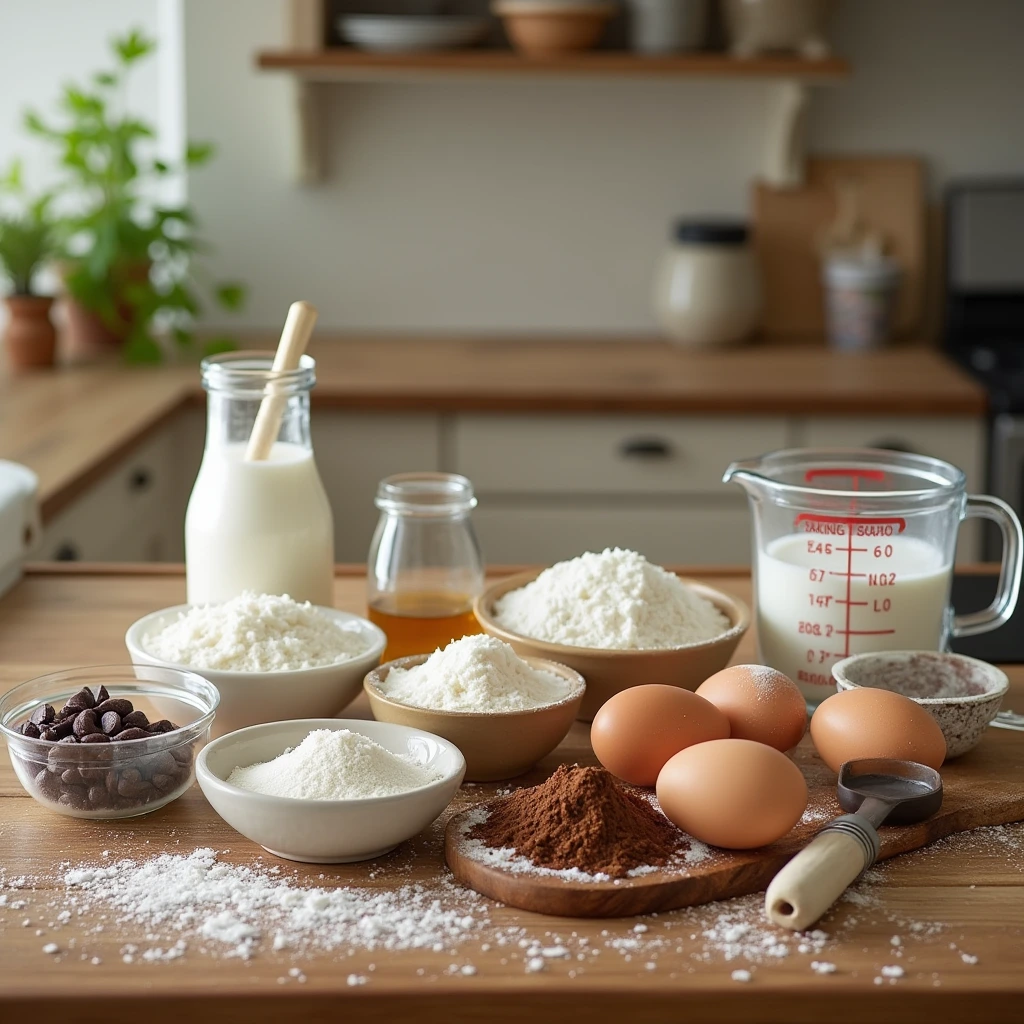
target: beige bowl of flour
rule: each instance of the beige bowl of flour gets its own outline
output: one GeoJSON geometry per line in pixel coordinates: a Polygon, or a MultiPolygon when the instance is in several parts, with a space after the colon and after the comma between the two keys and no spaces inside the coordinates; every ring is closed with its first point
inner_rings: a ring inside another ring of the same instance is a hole
{"type": "Polygon", "coordinates": [[[570,689],[569,695],[559,702],[523,710],[498,712],[450,711],[419,707],[397,701],[386,695],[380,687],[393,668],[409,669],[426,661],[430,655],[423,654],[398,659],[384,664],[367,675],[363,684],[376,720],[420,729],[445,738],[457,746],[466,759],[466,781],[483,782],[513,778],[524,773],[556,747],[565,737],[577,716],[586,691],[586,684],[579,674],[566,666],[545,660],[525,658],[533,669],[555,674],[568,682],[570,689]]]}
{"type": "Polygon", "coordinates": [[[521,657],[549,660],[572,668],[586,679],[587,689],[579,711],[579,719],[590,722],[601,706],[615,693],[635,685],[658,683],[694,690],[709,677],[727,666],[750,622],[750,609],[741,600],[692,579],[680,578],[689,588],[715,605],[731,623],[728,629],[712,639],[676,647],[636,650],[598,649],[553,643],[509,631],[496,621],[493,605],[507,592],[523,588],[541,573],[539,569],[510,576],[489,586],[475,601],[474,612],[483,631],[510,644],[521,657]]]}

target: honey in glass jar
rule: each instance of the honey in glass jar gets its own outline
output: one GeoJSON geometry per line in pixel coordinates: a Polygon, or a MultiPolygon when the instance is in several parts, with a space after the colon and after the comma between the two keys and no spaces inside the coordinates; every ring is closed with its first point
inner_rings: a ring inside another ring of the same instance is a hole
{"type": "Polygon", "coordinates": [[[427,654],[463,636],[481,631],[471,608],[484,583],[483,560],[470,517],[476,503],[471,482],[463,476],[440,473],[408,473],[388,477],[380,482],[375,503],[381,512],[368,559],[368,617],[385,631],[388,641],[382,661],[417,654],[427,654]]]}

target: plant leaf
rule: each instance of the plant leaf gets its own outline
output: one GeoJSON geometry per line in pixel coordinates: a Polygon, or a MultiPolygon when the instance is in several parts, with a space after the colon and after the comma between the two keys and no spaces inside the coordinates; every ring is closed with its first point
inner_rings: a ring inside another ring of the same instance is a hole
{"type": "Polygon", "coordinates": [[[219,285],[215,290],[215,296],[219,304],[224,308],[231,311],[239,311],[246,301],[246,288],[241,282],[226,282],[219,285]]]}
{"type": "Polygon", "coordinates": [[[186,163],[191,166],[198,166],[208,161],[214,154],[214,147],[212,143],[206,142],[192,142],[190,141],[187,146],[186,153],[186,163]]]}
{"type": "Polygon", "coordinates": [[[155,41],[148,39],[139,29],[133,29],[125,36],[112,39],[112,45],[116,55],[124,65],[128,65],[152,52],[155,48],[155,41]]]}

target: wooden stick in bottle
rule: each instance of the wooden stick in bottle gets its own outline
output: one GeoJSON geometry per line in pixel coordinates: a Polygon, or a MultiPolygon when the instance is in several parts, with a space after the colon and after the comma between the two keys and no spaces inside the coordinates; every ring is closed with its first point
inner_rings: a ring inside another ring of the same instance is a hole
{"type": "MultiPolygon", "coordinates": [[[[298,369],[300,358],[306,348],[317,319],[317,309],[305,301],[295,301],[290,307],[272,366],[273,371],[285,371],[298,369]]],[[[287,396],[273,393],[275,385],[271,384],[260,405],[246,449],[245,461],[263,461],[268,458],[279,433],[287,396]]]]}

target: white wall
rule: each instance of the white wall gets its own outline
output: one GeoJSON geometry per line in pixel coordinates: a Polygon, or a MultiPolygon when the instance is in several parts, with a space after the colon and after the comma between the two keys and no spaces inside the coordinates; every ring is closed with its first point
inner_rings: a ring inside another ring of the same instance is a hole
{"type": "MultiPolygon", "coordinates": [[[[755,83],[536,80],[335,86],[330,117],[332,177],[322,186],[304,190],[288,181],[287,146],[290,114],[285,81],[253,70],[253,53],[284,40],[286,17],[282,0],[186,0],[189,130],[219,140],[222,158],[193,178],[189,188],[217,247],[216,268],[246,278],[254,290],[245,319],[254,326],[277,325],[290,299],[302,295],[318,304],[324,326],[347,329],[644,332],[654,329],[648,302],[650,272],[670,220],[679,213],[743,213],[762,145],[765,92],[755,83]]],[[[842,0],[832,27],[836,48],[854,63],[852,79],[814,94],[810,144],[815,151],[917,152],[928,158],[934,186],[947,176],[1024,171],[1024,123],[1017,108],[1024,91],[1024,4],[1017,0],[842,0]]]]}
{"type": "MultiPolygon", "coordinates": [[[[51,150],[26,134],[22,127],[24,109],[31,106],[52,121],[62,84],[87,81],[95,71],[112,66],[109,39],[135,26],[153,38],[164,33],[175,0],[3,0],[0,4],[0,170],[6,170],[14,156],[24,159],[26,182],[33,191],[52,185],[59,175],[51,150]]],[[[149,123],[167,127],[165,143],[173,136],[173,113],[184,105],[178,95],[183,84],[169,76],[167,62],[153,59],[142,64],[130,79],[125,101],[149,123]]],[[[57,283],[52,278],[39,284],[51,288],[57,283]]],[[[0,306],[0,318],[7,316],[0,306]]]]}
{"type": "MultiPolygon", "coordinates": [[[[757,83],[584,80],[532,80],[335,86],[330,113],[332,177],[321,186],[303,189],[290,181],[287,147],[292,125],[287,78],[253,70],[254,52],[285,42],[285,0],[6,0],[0,4],[0,165],[15,152],[28,152],[30,169],[41,165],[17,126],[25,103],[50,103],[62,81],[89,73],[104,61],[106,38],[132,24],[163,33],[184,4],[188,132],[217,142],[219,159],[190,177],[189,188],[215,249],[209,265],[216,274],[245,278],[252,291],[243,326],[276,326],[291,298],[302,295],[319,304],[323,326],[340,329],[610,332],[644,332],[654,329],[648,306],[649,276],[671,218],[681,213],[743,213],[762,147],[766,93],[757,83]]],[[[919,152],[929,160],[934,190],[950,175],[1024,172],[1024,122],[1017,107],[1024,92],[1024,2],[1016,0],[840,0],[831,35],[855,68],[851,80],[816,92],[811,113],[811,146],[818,151],[919,152]]],[[[173,135],[179,78],[172,60],[144,65],[132,87],[133,103],[173,135]]]]}

